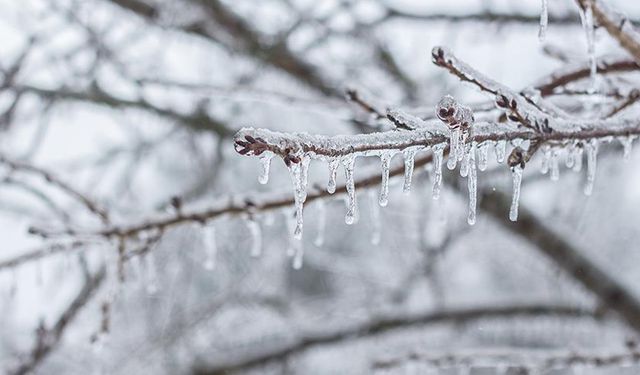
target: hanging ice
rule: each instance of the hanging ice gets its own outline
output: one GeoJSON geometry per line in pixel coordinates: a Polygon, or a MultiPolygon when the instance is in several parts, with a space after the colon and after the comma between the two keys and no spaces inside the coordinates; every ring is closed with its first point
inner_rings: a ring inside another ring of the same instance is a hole
{"type": "Polygon", "coordinates": [[[299,163],[292,163],[289,167],[290,174],[294,190],[294,198],[295,210],[296,226],[294,232],[294,237],[297,239],[301,239],[303,230],[303,206],[306,199],[306,191],[308,168],[310,159],[307,157],[302,157],[299,163]]]}
{"type": "Polygon", "coordinates": [[[467,220],[469,225],[474,225],[476,221],[477,190],[477,182],[476,159],[476,145],[474,141],[468,153],[468,177],[467,177],[469,196],[469,211],[467,220]]]}
{"type": "Polygon", "coordinates": [[[370,208],[370,215],[372,231],[371,236],[371,245],[379,245],[381,238],[381,218],[380,207],[378,203],[376,194],[374,190],[370,190],[369,193],[370,200],[369,204],[370,208]]]}
{"type": "Polygon", "coordinates": [[[579,173],[582,169],[583,159],[583,145],[581,144],[576,144],[576,146],[574,150],[575,152],[574,159],[574,163],[573,170],[579,173]]]}
{"type": "Polygon", "coordinates": [[[595,31],[593,14],[593,10],[590,1],[586,1],[586,9],[581,10],[580,15],[582,25],[586,35],[587,45],[587,49],[590,65],[590,78],[591,82],[589,90],[591,92],[596,92],[597,64],[595,52],[595,31]]]}
{"type": "MultiPolygon", "coordinates": [[[[296,240],[294,236],[288,236],[288,242],[286,250],[286,254],[288,257],[292,257],[295,255],[297,247],[304,241],[296,240]]],[[[293,216],[286,211],[284,211],[285,218],[287,231],[290,233],[295,232],[296,222],[296,218],[295,211],[293,216]]]]}
{"type": "Polygon", "coordinates": [[[597,163],[598,140],[592,138],[585,146],[587,154],[587,179],[586,184],[584,188],[584,194],[588,196],[592,194],[595,179],[597,163]]]}
{"type": "Polygon", "coordinates": [[[246,222],[251,238],[251,251],[250,253],[252,257],[259,257],[262,252],[262,231],[260,225],[257,221],[253,219],[246,220],[246,222]]]}
{"type": "Polygon", "coordinates": [[[630,136],[622,137],[617,138],[622,145],[623,147],[623,158],[626,162],[630,159],[632,148],[633,142],[636,137],[635,135],[628,135],[630,136]]]}
{"type": "Polygon", "coordinates": [[[487,142],[483,142],[478,148],[478,168],[480,171],[484,171],[487,169],[488,165],[488,153],[490,144],[487,142]]]}
{"type": "Polygon", "coordinates": [[[506,151],[506,140],[498,140],[495,147],[496,161],[499,163],[503,163],[505,159],[506,151]]]}
{"type": "Polygon", "coordinates": [[[558,152],[555,148],[551,150],[550,162],[549,160],[551,174],[550,172],[550,179],[553,181],[558,181],[559,179],[559,156],[558,152]]]}
{"type": "Polygon", "coordinates": [[[318,199],[316,204],[317,210],[317,217],[318,223],[316,236],[314,240],[314,245],[318,247],[323,246],[324,242],[325,233],[326,225],[326,208],[325,203],[322,199],[318,199]]]}
{"type": "Polygon", "coordinates": [[[336,181],[337,171],[339,164],[340,160],[337,158],[335,158],[330,160],[328,164],[329,172],[329,180],[327,186],[327,191],[330,195],[331,194],[335,193],[336,187],[336,181]]]}
{"type": "Polygon", "coordinates": [[[440,195],[441,188],[442,182],[442,170],[443,152],[446,145],[444,144],[439,144],[433,147],[433,181],[432,198],[435,200],[439,199],[440,195]]]}
{"type": "Polygon", "coordinates": [[[205,270],[213,270],[215,267],[215,263],[217,255],[217,249],[216,234],[215,227],[211,224],[204,228],[203,239],[203,244],[205,249],[206,255],[204,266],[205,270]]]}
{"type": "Polygon", "coordinates": [[[545,40],[547,27],[548,25],[548,0],[542,0],[542,6],[540,18],[540,23],[538,36],[541,43],[545,40]]]}
{"type": "Polygon", "coordinates": [[[403,192],[406,193],[410,192],[414,169],[414,164],[416,149],[411,147],[409,147],[403,151],[405,171],[404,169],[404,177],[403,192]]]}
{"type": "Polygon", "coordinates": [[[297,270],[301,269],[303,264],[304,248],[302,243],[301,241],[295,250],[294,259],[293,257],[292,267],[297,270]]]}
{"type": "Polygon", "coordinates": [[[271,161],[273,157],[273,153],[268,151],[265,151],[260,157],[261,168],[261,172],[258,178],[259,183],[262,184],[267,184],[269,179],[271,161]]]}
{"type": "Polygon", "coordinates": [[[460,175],[463,177],[467,177],[469,172],[470,159],[471,149],[471,145],[467,146],[469,147],[465,147],[465,149],[463,153],[463,158],[460,167],[460,175]]]}
{"type": "Polygon", "coordinates": [[[509,216],[511,221],[517,221],[518,217],[518,212],[521,186],[523,170],[520,165],[515,165],[517,166],[512,167],[513,191],[512,200],[509,216]]]}
{"type": "Polygon", "coordinates": [[[565,160],[565,164],[567,168],[573,168],[575,164],[575,158],[576,154],[575,145],[569,145],[566,151],[565,160]]]}
{"type": "Polygon", "coordinates": [[[343,160],[343,164],[345,171],[345,175],[347,195],[347,212],[345,216],[345,223],[349,225],[353,224],[355,222],[357,214],[357,203],[355,193],[354,173],[355,159],[355,155],[347,155],[343,160]]]}
{"type": "Polygon", "coordinates": [[[542,174],[546,174],[549,172],[551,159],[551,148],[548,146],[543,146],[542,155],[543,156],[541,164],[541,168],[540,170],[542,174]]]}
{"type": "Polygon", "coordinates": [[[384,207],[388,205],[389,184],[390,162],[393,155],[389,152],[385,152],[380,155],[381,160],[382,178],[381,186],[378,201],[380,206],[384,207]]]}
{"type": "Polygon", "coordinates": [[[458,159],[458,151],[460,147],[461,130],[458,128],[456,129],[450,129],[449,136],[449,156],[447,164],[448,169],[452,170],[456,168],[457,163],[458,159]]]}

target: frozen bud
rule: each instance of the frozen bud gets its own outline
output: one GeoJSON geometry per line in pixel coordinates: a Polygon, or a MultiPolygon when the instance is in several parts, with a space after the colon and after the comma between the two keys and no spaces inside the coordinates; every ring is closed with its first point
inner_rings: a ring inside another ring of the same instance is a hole
{"type": "Polygon", "coordinates": [[[456,123],[464,130],[468,130],[474,122],[474,117],[473,112],[468,106],[460,105],[457,110],[455,116],[456,123]]]}
{"type": "Polygon", "coordinates": [[[439,119],[444,122],[450,124],[454,121],[454,116],[455,116],[458,104],[452,96],[446,94],[440,101],[436,107],[436,114],[439,119]]]}
{"type": "Polygon", "coordinates": [[[508,164],[510,167],[514,167],[518,165],[522,168],[526,167],[525,166],[525,153],[523,149],[519,147],[517,147],[513,149],[508,158],[508,164]]]}

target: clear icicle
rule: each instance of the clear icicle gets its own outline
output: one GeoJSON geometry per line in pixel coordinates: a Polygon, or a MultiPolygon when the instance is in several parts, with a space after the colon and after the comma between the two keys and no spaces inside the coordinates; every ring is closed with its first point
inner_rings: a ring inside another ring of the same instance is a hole
{"type": "Polygon", "coordinates": [[[580,12],[580,16],[583,28],[586,35],[587,45],[587,49],[590,65],[590,76],[591,84],[589,90],[594,93],[596,89],[597,69],[597,64],[595,52],[595,32],[593,12],[592,7],[590,2],[586,2],[586,8],[580,12]]]}
{"type": "MultiPolygon", "coordinates": [[[[297,246],[303,242],[303,241],[296,240],[294,236],[288,236],[289,240],[287,246],[286,253],[288,257],[293,257],[296,251],[297,246]]],[[[285,214],[286,228],[289,233],[294,232],[296,225],[295,211],[293,216],[286,211],[284,211],[285,214]]]]}
{"type": "Polygon", "coordinates": [[[307,193],[306,189],[308,184],[308,172],[311,158],[307,156],[302,156],[300,164],[300,185],[299,187],[300,191],[298,192],[303,202],[306,201],[307,193]]]}
{"type": "Polygon", "coordinates": [[[381,186],[378,201],[379,205],[383,207],[387,206],[388,202],[389,188],[389,183],[390,163],[392,156],[392,154],[388,152],[384,152],[380,157],[381,158],[382,178],[381,186]]]}
{"type": "Polygon", "coordinates": [[[354,224],[356,219],[357,213],[357,204],[355,192],[354,173],[355,159],[355,155],[348,155],[343,160],[343,164],[345,171],[345,175],[347,195],[347,212],[345,216],[345,223],[348,225],[354,224]]]}
{"type": "Polygon", "coordinates": [[[273,153],[272,153],[268,151],[263,153],[260,157],[261,168],[261,172],[258,178],[259,183],[262,184],[267,184],[269,179],[271,161],[273,157],[273,153]]]}
{"type": "Polygon", "coordinates": [[[403,151],[405,171],[404,169],[404,176],[403,193],[409,193],[411,189],[411,185],[413,177],[414,167],[414,163],[416,150],[413,148],[408,148],[403,151]]]}
{"type": "Polygon", "coordinates": [[[575,146],[574,152],[575,150],[574,163],[573,170],[579,173],[582,169],[583,161],[583,149],[582,145],[579,144],[575,146]]]}
{"type": "Polygon", "coordinates": [[[317,216],[318,224],[317,229],[316,236],[314,240],[314,245],[318,247],[323,246],[325,237],[326,223],[326,207],[325,203],[322,199],[318,199],[316,206],[317,208],[317,216]]]}
{"type": "Polygon", "coordinates": [[[626,161],[630,160],[633,142],[637,136],[633,135],[629,135],[631,136],[621,137],[617,138],[623,147],[623,159],[626,161]]]}
{"type": "Polygon", "coordinates": [[[376,194],[374,190],[370,190],[369,194],[370,200],[370,218],[372,223],[371,244],[376,246],[380,244],[381,238],[381,216],[380,207],[378,203],[376,194]]]}
{"type": "Polygon", "coordinates": [[[565,166],[568,168],[573,168],[575,164],[575,158],[576,154],[575,145],[570,145],[567,149],[567,151],[565,157],[565,166]]]}
{"type": "Polygon", "coordinates": [[[328,164],[329,174],[329,178],[327,186],[327,191],[330,195],[331,194],[335,193],[336,187],[336,181],[337,171],[340,161],[339,159],[335,158],[330,160],[328,164]]]}
{"type": "Polygon", "coordinates": [[[468,168],[469,170],[467,180],[468,180],[469,202],[469,211],[467,220],[469,225],[474,225],[476,221],[477,190],[477,181],[476,158],[476,145],[477,144],[473,143],[469,152],[468,153],[468,168]]]}
{"type": "Polygon", "coordinates": [[[444,144],[440,144],[433,147],[433,180],[432,197],[434,200],[438,200],[440,196],[441,189],[442,183],[442,171],[443,153],[445,145],[444,144]]]}
{"type": "Polygon", "coordinates": [[[205,248],[205,257],[204,268],[207,270],[212,270],[215,268],[215,264],[217,255],[216,231],[214,225],[210,225],[205,227],[203,235],[203,244],[205,248]]]}
{"type": "Polygon", "coordinates": [[[598,144],[598,140],[592,138],[585,146],[587,154],[587,179],[586,184],[584,188],[584,194],[588,196],[592,194],[596,174],[597,160],[598,144]]]}
{"type": "Polygon", "coordinates": [[[503,163],[505,159],[506,151],[506,144],[507,144],[506,140],[498,140],[495,147],[496,161],[499,163],[503,163]]]}
{"type": "Polygon", "coordinates": [[[455,169],[457,164],[458,158],[457,152],[458,152],[460,143],[461,133],[460,129],[454,129],[449,131],[449,144],[450,148],[448,161],[447,164],[448,169],[451,170],[455,169]]]}
{"type": "Polygon", "coordinates": [[[517,165],[512,168],[513,190],[512,201],[510,210],[509,217],[511,221],[517,221],[518,217],[519,202],[520,198],[521,186],[523,170],[520,165],[517,165]]]}
{"type": "Polygon", "coordinates": [[[467,146],[469,147],[465,147],[462,160],[460,167],[460,175],[463,177],[467,177],[469,172],[470,156],[471,150],[471,146],[467,146]]]}
{"type": "Polygon", "coordinates": [[[299,242],[298,246],[296,247],[295,252],[292,263],[292,267],[297,270],[301,269],[303,264],[304,248],[302,242],[299,242]]]}
{"type": "Polygon", "coordinates": [[[294,237],[301,240],[303,231],[303,210],[304,202],[306,199],[306,195],[307,173],[310,159],[307,157],[303,157],[299,163],[292,163],[289,168],[293,186],[294,188],[294,194],[295,212],[296,224],[294,232],[294,237]]]}
{"type": "Polygon", "coordinates": [[[543,158],[542,159],[540,172],[543,174],[547,174],[549,172],[551,159],[551,148],[548,146],[544,146],[542,153],[543,158]]]}
{"type": "Polygon", "coordinates": [[[550,163],[550,179],[553,181],[558,181],[559,179],[559,155],[558,150],[552,148],[549,165],[550,163]]]}
{"type": "Polygon", "coordinates": [[[251,236],[251,251],[250,253],[252,257],[259,257],[262,253],[262,231],[259,223],[253,219],[249,219],[246,223],[247,223],[247,227],[251,236]]]}
{"type": "Polygon", "coordinates": [[[542,6],[540,18],[539,32],[538,35],[540,42],[544,42],[548,25],[548,0],[542,0],[542,6]]]}
{"type": "Polygon", "coordinates": [[[478,147],[478,168],[480,171],[484,171],[487,169],[488,165],[488,156],[489,148],[490,144],[487,142],[485,142],[478,147]]]}

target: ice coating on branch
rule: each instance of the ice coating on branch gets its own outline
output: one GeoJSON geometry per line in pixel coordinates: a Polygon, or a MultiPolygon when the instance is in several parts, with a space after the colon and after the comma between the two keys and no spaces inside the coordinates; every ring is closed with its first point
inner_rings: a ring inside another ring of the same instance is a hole
{"type": "Polygon", "coordinates": [[[336,189],[336,183],[337,171],[340,161],[338,158],[332,158],[328,163],[329,174],[329,178],[327,186],[327,192],[330,194],[334,194],[336,189]]]}
{"type": "Polygon", "coordinates": [[[480,171],[484,171],[487,169],[488,165],[488,156],[489,148],[491,144],[488,142],[484,142],[483,144],[479,145],[478,150],[478,168],[480,171]]]}
{"type": "Polygon", "coordinates": [[[256,220],[252,219],[247,219],[246,223],[249,233],[251,237],[251,249],[250,253],[252,257],[259,257],[262,253],[262,231],[260,225],[256,220]]]}
{"type": "Polygon", "coordinates": [[[314,240],[314,245],[318,247],[323,246],[325,237],[326,225],[326,205],[323,199],[318,199],[316,204],[317,210],[317,216],[318,224],[317,229],[316,236],[314,240]]]}
{"type": "Polygon", "coordinates": [[[353,155],[348,155],[343,158],[343,164],[345,172],[345,182],[347,193],[347,212],[345,216],[345,223],[348,225],[354,224],[356,219],[357,213],[357,206],[356,195],[354,178],[355,156],[353,155]]]}
{"type": "Polygon", "coordinates": [[[393,155],[391,152],[383,152],[380,157],[381,161],[382,177],[381,186],[378,201],[379,205],[383,207],[387,206],[388,203],[389,187],[390,162],[393,155]]]}
{"type": "Polygon", "coordinates": [[[587,156],[587,180],[584,189],[584,194],[588,196],[592,194],[594,184],[595,180],[597,163],[598,141],[597,139],[592,139],[587,143],[585,145],[587,156]]]}
{"type": "Polygon", "coordinates": [[[506,140],[498,140],[496,143],[495,147],[496,161],[499,163],[503,163],[505,159],[506,153],[506,144],[507,144],[506,140]]]}
{"type": "Polygon", "coordinates": [[[553,148],[551,151],[550,161],[549,162],[550,166],[549,167],[551,172],[550,175],[550,179],[553,181],[558,181],[559,179],[559,153],[557,149],[553,148]]]}
{"type": "Polygon", "coordinates": [[[433,183],[432,193],[432,197],[434,200],[438,200],[440,196],[441,189],[442,183],[442,173],[443,151],[447,144],[438,144],[433,147],[433,178],[432,185],[433,183]]]}
{"type": "Polygon", "coordinates": [[[468,153],[468,175],[467,179],[468,181],[469,203],[469,211],[467,221],[469,225],[474,225],[476,221],[477,192],[477,182],[476,159],[476,143],[474,142],[471,147],[468,153]]]}
{"type": "Polygon", "coordinates": [[[450,149],[448,161],[447,166],[449,170],[454,170],[457,165],[458,157],[457,153],[459,149],[461,134],[460,129],[454,129],[450,130],[449,137],[449,141],[450,149]]]}
{"type": "Polygon", "coordinates": [[[379,245],[381,240],[381,216],[380,207],[377,201],[377,195],[375,190],[369,190],[369,198],[370,216],[372,229],[371,238],[371,244],[375,246],[379,245]]]}
{"type": "Polygon", "coordinates": [[[542,0],[542,6],[540,18],[539,32],[538,35],[540,42],[542,42],[545,40],[548,23],[548,0],[542,0]]]}
{"type": "Polygon", "coordinates": [[[586,8],[580,10],[580,16],[582,25],[585,32],[587,43],[587,50],[590,66],[590,77],[591,83],[588,91],[595,92],[596,88],[596,84],[597,64],[595,52],[595,30],[592,5],[591,6],[591,1],[585,1],[586,8]]]}
{"type": "Polygon", "coordinates": [[[633,141],[638,137],[634,135],[629,135],[631,136],[619,137],[618,136],[618,141],[620,142],[623,147],[623,159],[626,161],[630,160],[633,143],[633,141]]]}
{"type": "Polygon", "coordinates": [[[413,177],[415,156],[417,149],[413,147],[409,147],[403,151],[405,171],[404,169],[404,175],[403,192],[406,193],[410,192],[411,188],[411,185],[413,177]]]}
{"type": "Polygon", "coordinates": [[[518,214],[520,195],[523,170],[519,164],[511,168],[512,171],[513,189],[512,201],[509,214],[510,221],[517,221],[518,217],[518,214]]]}
{"type": "Polygon", "coordinates": [[[212,270],[215,268],[215,264],[217,255],[217,249],[216,232],[215,227],[212,223],[204,228],[203,239],[203,243],[205,251],[205,257],[204,268],[207,270],[212,270]]]}
{"type": "Polygon", "coordinates": [[[271,151],[266,151],[260,156],[261,170],[258,180],[260,184],[267,184],[269,179],[271,161],[274,155],[271,151]]]}

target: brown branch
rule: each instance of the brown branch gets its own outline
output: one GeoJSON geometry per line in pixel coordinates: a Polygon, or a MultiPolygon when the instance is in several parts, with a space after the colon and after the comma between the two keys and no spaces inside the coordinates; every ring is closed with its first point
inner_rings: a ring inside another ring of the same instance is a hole
{"type": "Polygon", "coordinates": [[[76,251],[90,244],[88,241],[76,240],[69,243],[56,243],[34,250],[28,252],[10,259],[2,261],[0,261],[0,271],[17,267],[25,263],[58,254],[72,251],[76,251]]]}
{"type": "Polygon", "coordinates": [[[524,305],[522,306],[486,307],[447,310],[397,317],[379,318],[363,324],[328,332],[324,331],[303,335],[293,342],[279,347],[270,347],[261,353],[257,353],[236,360],[230,359],[221,363],[213,364],[204,363],[196,366],[193,371],[194,374],[204,375],[225,374],[230,372],[249,369],[256,366],[263,365],[276,361],[281,361],[312,348],[323,345],[329,345],[351,340],[382,334],[397,329],[431,324],[444,323],[458,324],[471,322],[479,319],[494,318],[544,316],[565,317],[572,318],[587,317],[598,318],[592,311],[561,305],[524,305]]]}
{"type": "Polygon", "coordinates": [[[91,299],[104,280],[106,275],[105,269],[101,268],[96,274],[87,278],[83,287],[79,293],[58,319],[56,323],[50,328],[46,328],[42,323],[37,332],[36,343],[28,358],[14,369],[9,369],[9,374],[14,375],[21,375],[31,373],[37,368],[58,345],[66,329],[75,318],[80,311],[91,299]]]}

